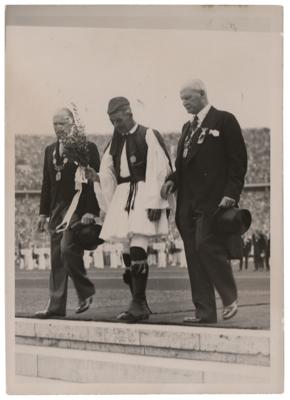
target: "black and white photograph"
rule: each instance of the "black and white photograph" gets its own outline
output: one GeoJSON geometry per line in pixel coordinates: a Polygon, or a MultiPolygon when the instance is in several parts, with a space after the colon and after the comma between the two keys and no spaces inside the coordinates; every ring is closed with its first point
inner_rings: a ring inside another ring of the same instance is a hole
{"type": "Polygon", "coordinates": [[[7,390],[9,394],[71,394],[282,393],[283,384],[282,129],[282,33],[283,6],[227,6],[47,5],[8,5],[6,9],[5,45],[6,229],[6,314],[7,390]]]}

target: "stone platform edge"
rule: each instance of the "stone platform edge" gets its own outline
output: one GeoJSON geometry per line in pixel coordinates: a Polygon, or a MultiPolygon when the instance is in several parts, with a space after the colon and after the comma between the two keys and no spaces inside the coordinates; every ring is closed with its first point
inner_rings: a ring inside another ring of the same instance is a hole
{"type": "Polygon", "coordinates": [[[15,318],[15,327],[16,343],[40,346],[53,346],[57,347],[83,350],[133,354],[162,357],[173,357],[177,358],[234,363],[251,365],[270,366],[270,331],[258,330],[227,329],[189,326],[184,326],[128,324],[89,321],[47,320],[43,321],[34,319],[15,318]]]}

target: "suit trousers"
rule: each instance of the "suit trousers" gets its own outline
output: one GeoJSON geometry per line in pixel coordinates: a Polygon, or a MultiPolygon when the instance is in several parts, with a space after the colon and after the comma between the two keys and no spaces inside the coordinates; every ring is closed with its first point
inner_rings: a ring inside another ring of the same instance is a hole
{"type": "MultiPolygon", "coordinates": [[[[74,240],[74,235],[72,231],[68,229],[66,231],[58,233],[51,231],[51,268],[49,284],[50,300],[49,299],[48,311],[59,314],[65,314],[66,310],[67,296],[68,276],[70,276],[75,287],[79,300],[81,301],[89,297],[95,293],[94,285],[88,277],[86,272],[83,259],[84,251],[74,240]]],[[[73,222],[77,221],[75,217],[73,222]]]]}
{"type": "Polygon", "coordinates": [[[215,322],[217,318],[215,294],[215,288],[218,293],[224,306],[229,305],[237,299],[237,289],[232,270],[226,251],[221,239],[216,236],[212,231],[210,218],[201,213],[196,213],[184,204],[178,209],[181,210],[177,215],[177,222],[184,245],[192,294],[192,299],[196,309],[197,316],[209,322],[215,322]]]}

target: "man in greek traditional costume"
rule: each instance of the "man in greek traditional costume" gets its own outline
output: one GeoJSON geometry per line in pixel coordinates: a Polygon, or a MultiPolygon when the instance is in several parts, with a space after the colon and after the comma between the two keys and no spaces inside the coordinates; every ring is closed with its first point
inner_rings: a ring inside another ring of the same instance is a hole
{"type": "MultiPolygon", "coordinates": [[[[99,200],[101,209],[103,202],[106,214],[100,237],[106,241],[123,243],[124,247],[123,257],[126,268],[124,279],[131,287],[132,299],[126,312],[121,313],[117,318],[124,321],[131,322],[147,319],[150,313],[146,299],[146,288],[149,272],[147,258],[147,249],[150,238],[168,234],[168,223],[167,212],[169,208],[169,201],[161,199],[160,192],[162,184],[171,171],[170,159],[168,155],[161,135],[156,131],[136,123],[133,118],[129,101],[123,97],[117,97],[110,100],[108,107],[108,113],[110,120],[114,127],[114,131],[112,139],[104,154],[101,164],[99,176],[99,186],[95,184],[96,195],[102,195],[103,200],[99,200]]],[[[91,179],[98,179],[93,173],[91,179]]]]}
{"type": "MultiPolygon", "coordinates": [[[[73,112],[67,108],[63,108],[56,113],[53,118],[54,128],[58,141],[46,147],[45,151],[42,186],[40,204],[40,214],[38,224],[38,230],[43,231],[49,217],[48,227],[51,237],[51,268],[49,284],[50,297],[46,310],[35,313],[37,318],[52,318],[56,316],[65,316],[66,312],[68,276],[72,278],[79,300],[79,304],[75,312],[80,313],[88,309],[92,301],[92,297],[95,292],[94,286],[86,274],[83,258],[84,251],[75,241],[73,230],[67,229],[62,232],[57,232],[58,225],[62,223],[76,193],[75,179],[77,167],[75,163],[68,160],[63,153],[63,144],[60,138],[69,134],[75,121],[73,112]]],[[[90,224],[99,213],[99,209],[92,183],[81,183],[82,188],[78,203],[70,221],[70,225],[79,220],[84,224],[90,224]]],[[[88,142],[89,163],[97,172],[99,168],[99,154],[95,144],[88,142]]]]}

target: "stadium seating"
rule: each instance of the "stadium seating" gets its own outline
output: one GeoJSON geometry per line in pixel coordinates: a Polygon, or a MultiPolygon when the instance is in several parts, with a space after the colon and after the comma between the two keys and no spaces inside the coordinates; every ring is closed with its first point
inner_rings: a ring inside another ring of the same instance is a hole
{"type": "MultiPolygon", "coordinates": [[[[16,254],[20,244],[22,249],[28,249],[33,242],[37,248],[45,248],[49,247],[49,235],[46,233],[40,235],[36,233],[36,227],[38,215],[39,203],[39,195],[31,191],[39,191],[41,187],[44,151],[45,147],[54,141],[54,136],[46,136],[16,135],[15,140],[15,190],[16,194],[15,205],[16,210],[15,217],[15,248],[16,254]]],[[[246,184],[258,184],[262,185],[260,189],[255,188],[246,190],[242,193],[240,206],[247,208],[251,211],[253,218],[253,223],[249,234],[253,233],[255,229],[259,229],[268,236],[270,231],[270,191],[266,184],[270,184],[270,131],[266,128],[259,129],[246,129],[243,132],[248,152],[248,172],[246,178],[246,184]]],[[[179,134],[174,132],[163,135],[173,162],[176,156],[176,151],[179,134]]],[[[88,135],[88,139],[96,143],[101,156],[109,141],[111,136],[105,135],[88,135]]],[[[170,232],[171,237],[178,239],[179,237],[177,229],[174,223],[171,223],[170,232]]]]}

